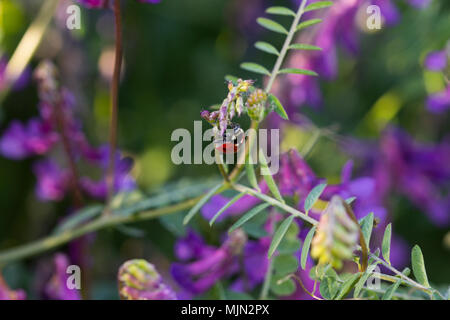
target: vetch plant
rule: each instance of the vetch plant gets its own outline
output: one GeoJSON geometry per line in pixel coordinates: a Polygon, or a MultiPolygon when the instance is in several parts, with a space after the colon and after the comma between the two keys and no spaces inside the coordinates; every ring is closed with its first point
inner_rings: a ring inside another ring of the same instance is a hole
{"type": "MultiPolygon", "coordinates": [[[[398,270],[392,263],[392,235],[396,224],[387,223],[380,248],[371,239],[379,220],[359,202],[365,196],[370,198],[373,192],[369,180],[351,179],[352,162],[343,167],[341,184],[332,184],[317,177],[305,157],[322,134],[334,135],[317,127],[318,134],[311,138],[311,145],[301,154],[295,149],[269,156],[253,134],[245,135],[244,129],[257,131],[270,116],[289,121],[289,116],[273,89],[278,78],[301,76],[316,77],[320,75],[314,70],[285,66],[286,56],[293,51],[321,51],[321,47],[307,43],[295,43],[296,34],[304,33],[327,18],[325,9],[333,6],[333,1],[314,1],[302,0],[296,10],[279,6],[267,8],[266,13],[273,18],[259,17],[256,22],[262,27],[283,37],[281,49],[268,42],[256,41],[255,48],[274,57],[273,65],[269,67],[253,62],[242,62],[241,68],[252,75],[263,76],[263,81],[244,77],[226,76],[228,91],[223,101],[209,110],[200,110],[200,117],[212,126],[216,158],[232,155],[238,158],[237,162],[216,161],[221,178],[187,185],[175,184],[150,196],[135,190],[135,182],[129,175],[133,161],[121,156],[117,149],[117,136],[120,78],[122,58],[122,9],[120,0],[80,1],[89,8],[113,9],[115,25],[115,45],[114,68],[110,91],[109,146],[91,148],[75,118],[69,93],[59,85],[56,67],[46,60],[35,70],[40,102],[40,116],[25,125],[14,122],[5,132],[0,143],[0,150],[5,157],[20,159],[34,155],[48,155],[54,145],[60,144],[66,156],[66,169],[56,165],[49,159],[35,167],[38,182],[37,193],[42,199],[61,200],[67,192],[71,193],[76,211],[56,226],[48,237],[0,252],[0,267],[53,250],[82,236],[112,227],[118,228],[126,233],[137,233],[129,224],[157,218],[163,220],[173,213],[184,212],[182,226],[188,232],[179,238],[175,246],[175,261],[169,271],[178,288],[173,289],[152,264],[143,259],[125,261],[118,271],[118,293],[121,299],[135,300],[178,299],[194,298],[209,293],[224,299],[237,292],[251,298],[267,299],[293,296],[298,288],[313,299],[448,299],[449,295],[434,288],[428,279],[423,252],[417,244],[411,251],[411,269],[398,270]],[[84,158],[101,168],[102,174],[100,181],[80,175],[78,165],[84,158]],[[215,244],[210,246],[198,230],[220,227],[215,244]],[[103,200],[104,204],[86,205],[86,195],[103,200]],[[287,28],[275,19],[280,16],[291,19],[287,28]],[[279,170],[271,170],[275,156],[280,157],[279,170]],[[382,281],[380,286],[369,285],[370,277],[382,281]],[[315,18],[304,19],[306,13],[315,13],[315,18]]],[[[78,299],[79,292],[62,287],[68,275],[64,273],[70,261],[60,253],[55,258],[55,272],[45,287],[46,293],[53,299],[78,299]]],[[[0,298],[15,299],[25,298],[22,290],[11,290],[0,276],[0,298]]],[[[427,64],[443,68],[441,58],[428,57],[427,64]]],[[[154,4],[160,1],[140,1],[154,4]]]]}

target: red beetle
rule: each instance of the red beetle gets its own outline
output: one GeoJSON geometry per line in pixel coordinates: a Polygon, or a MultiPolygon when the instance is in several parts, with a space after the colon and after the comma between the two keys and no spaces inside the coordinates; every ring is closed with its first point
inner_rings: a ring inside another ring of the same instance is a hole
{"type": "Polygon", "coordinates": [[[215,145],[215,149],[220,152],[225,154],[232,153],[236,153],[244,141],[245,137],[245,134],[238,124],[234,123],[230,123],[231,130],[227,129],[224,133],[222,137],[217,139],[214,141],[215,145]]]}

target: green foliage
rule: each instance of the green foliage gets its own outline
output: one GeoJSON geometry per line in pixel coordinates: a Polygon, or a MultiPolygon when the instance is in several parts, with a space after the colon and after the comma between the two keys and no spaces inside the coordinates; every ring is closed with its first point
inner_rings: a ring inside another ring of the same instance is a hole
{"type": "Polygon", "coordinates": [[[296,28],[296,31],[299,31],[310,26],[316,25],[317,24],[323,21],[321,20],[323,19],[316,19],[318,18],[314,19],[307,20],[298,24],[296,28]]]}
{"type": "Polygon", "coordinates": [[[281,195],[281,194],[271,174],[270,175],[270,170],[268,167],[267,161],[261,149],[259,149],[259,161],[261,166],[261,170],[264,180],[265,180],[268,187],[271,192],[275,197],[277,200],[283,203],[285,202],[281,195]]]}
{"type": "Polygon", "coordinates": [[[288,31],[280,24],[272,20],[266,18],[262,18],[262,17],[257,19],[258,24],[271,31],[283,34],[288,34],[288,31]]]}
{"type": "Polygon", "coordinates": [[[223,185],[224,184],[219,184],[213,188],[195,204],[184,218],[183,223],[185,225],[188,223],[201,208],[223,185]]]}
{"type": "Polygon", "coordinates": [[[279,116],[285,120],[289,120],[289,118],[284,108],[278,98],[272,94],[269,94],[268,96],[268,100],[274,108],[274,110],[279,116]]]}
{"type": "Polygon", "coordinates": [[[260,50],[264,52],[278,56],[279,55],[279,51],[272,45],[266,42],[259,41],[255,43],[255,47],[260,50]]]}
{"type": "Polygon", "coordinates": [[[268,7],[270,8],[266,9],[266,13],[272,14],[275,15],[280,15],[291,16],[295,17],[296,13],[290,9],[285,7],[277,6],[273,6],[275,7],[268,7]]]}
{"type": "Polygon", "coordinates": [[[333,2],[331,1],[320,1],[309,4],[304,10],[304,12],[307,12],[316,10],[324,8],[326,8],[333,5],[333,2]]]}
{"type": "Polygon", "coordinates": [[[424,260],[422,252],[419,246],[415,245],[412,250],[411,255],[411,260],[412,268],[414,275],[418,282],[426,287],[430,287],[426,273],[424,260]]]}
{"type": "Polygon", "coordinates": [[[239,193],[223,206],[213,217],[209,222],[210,226],[212,226],[219,216],[232,205],[245,195],[245,193],[239,193]]]}
{"type": "Polygon", "coordinates": [[[316,227],[312,227],[305,238],[302,249],[301,256],[301,266],[303,270],[305,269],[309,251],[311,244],[312,239],[316,230],[316,227]]]}
{"type": "Polygon", "coordinates": [[[241,68],[255,73],[266,75],[270,75],[270,72],[264,67],[258,64],[250,62],[245,62],[241,64],[241,68]]]}
{"type": "Polygon", "coordinates": [[[374,217],[373,213],[370,213],[359,221],[364,238],[366,245],[369,247],[370,240],[372,232],[373,226],[374,217]]]}
{"type": "Polygon", "coordinates": [[[283,221],[275,232],[269,248],[268,255],[269,259],[273,254],[277,248],[292,222],[293,222],[294,216],[291,215],[283,221]]]}

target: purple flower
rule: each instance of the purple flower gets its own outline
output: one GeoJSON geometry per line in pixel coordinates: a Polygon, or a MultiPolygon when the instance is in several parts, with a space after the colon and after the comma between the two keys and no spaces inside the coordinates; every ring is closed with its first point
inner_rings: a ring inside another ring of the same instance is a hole
{"type": "MultiPolygon", "coordinates": [[[[78,0],[79,2],[89,8],[107,8],[109,5],[109,1],[111,0],[78,0]]],[[[156,4],[160,2],[162,0],[138,0],[139,2],[146,3],[156,4]]]]}
{"type": "Polygon", "coordinates": [[[183,289],[192,294],[199,294],[207,290],[223,277],[233,274],[239,269],[238,258],[242,251],[247,240],[245,233],[238,229],[233,232],[225,241],[220,248],[190,263],[173,263],[171,269],[171,274],[176,281],[183,289]]]}
{"type": "Polygon", "coordinates": [[[427,104],[427,109],[431,112],[438,114],[442,113],[446,111],[450,108],[450,87],[449,85],[446,89],[440,92],[430,95],[427,99],[426,106],[427,104]]]}
{"type": "MultiPolygon", "coordinates": [[[[109,160],[109,146],[103,146],[96,150],[90,150],[90,162],[102,170],[102,178],[98,180],[94,180],[89,177],[82,177],[80,181],[82,188],[93,197],[102,199],[106,197],[107,191],[106,176],[109,160]]],[[[121,158],[120,152],[116,152],[116,158],[114,187],[116,192],[131,191],[136,187],[135,181],[129,173],[133,165],[133,160],[128,157],[121,158]]]]}
{"type": "Polygon", "coordinates": [[[24,300],[26,299],[26,295],[24,290],[20,289],[16,290],[11,290],[3,278],[0,273],[0,300],[24,300]]]}
{"type": "Polygon", "coordinates": [[[175,255],[179,260],[184,261],[192,260],[201,258],[209,255],[213,253],[216,248],[212,246],[208,246],[201,237],[191,230],[187,230],[187,235],[183,238],[179,239],[175,245],[175,255]]]}
{"type": "Polygon", "coordinates": [[[381,136],[379,147],[374,146],[366,152],[366,172],[374,178],[378,197],[384,201],[394,192],[402,194],[409,198],[411,202],[427,214],[432,222],[441,227],[446,226],[450,223],[450,197],[443,192],[448,186],[450,178],[450,144],[445,141],[436,145],[419,144],[403,131],[396,128],[390,128],[381,136]]]}
{"type": "Polygon", "coordinates": [[[447,62],[447,55],[445,50],[441,50],[443,51],[434,51],[429,53],[426,57],[424,61],[424,64],[427,69],[433,71],[441,71],[446,68],[447,62]]]}
{"type": "Polygon", "coordinates": [[[64,196],[69,186],[69,182],[70,176],[68,170],[63,169],[57,165],[54,161],[45,159],[38,162],[34,164],[33,169],[35,175],[37,179],[36,189],[36,193],[39,199],[46,201],[46,200],[55,201],[61,200],[64,196]]]}
{"type": "Polygon", "coordinates": [[[42,155],[49,151],[56,141],[58,141],[58,136],[53,132],[50,129],[47,125],[37,118],[33,118],[25,125],[24,125],[18,121],[13,121],[4,133],[0,140],[0,152],[2,155],[11,159],[22,159],[34,155],[42,155]]]}
{"type": "Polygon", "coordinates": [[[81,299],[79,291],[76,289],[70,289],[68,285],[69,283],[69,276],[70,276],[67,272],[67,270],[70,265],[70,263],[66,255],[60,253],[55,255],[54,260],[54,271],[52,276],[46,285],[44,290],[47,297],[52,300],[79,300],[81,299]]]}
{"type": "Polygon", "coordinates": [[[121,266],[118,272],[119,292],[120,298],[124,300],[176,300],[176,294],[170,287],[163,283],[163,279],[154,266],[146,261],[141,259],[134,259],[126,262],[121,266]]]}

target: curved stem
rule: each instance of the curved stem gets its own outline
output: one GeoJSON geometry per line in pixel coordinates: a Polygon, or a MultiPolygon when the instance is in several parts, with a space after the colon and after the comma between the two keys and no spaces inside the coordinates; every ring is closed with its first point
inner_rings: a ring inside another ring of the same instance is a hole
{"type": "MultiPolygon", "coordinates": [[[[106,180],[107,186],[107,203],[110,203],[114,193],[115,181],[115,169],[117,141],[118,105],[118,93],[122,60],[122,28],[121,19],[120,0],[114,0],[115,35],[115,59],[113,75],[110,94],[111,96],[110,123],[110,131],[109,142],[110,146],[109,151],[109,162],[106,180]]],[[[105,210],[106,214],[111,211],[105,210]]]]}

